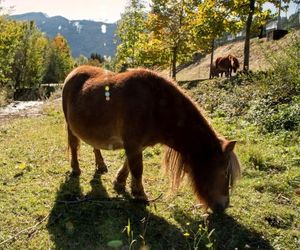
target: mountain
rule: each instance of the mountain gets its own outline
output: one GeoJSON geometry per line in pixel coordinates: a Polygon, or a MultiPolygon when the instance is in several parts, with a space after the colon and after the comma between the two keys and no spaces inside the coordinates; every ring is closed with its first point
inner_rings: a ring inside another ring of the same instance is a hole
{"type": "Polygon", "coordinates": [[[10,16],[11,19],[23,21],[34,21],[39,29],[43,32],[47,34],[47,36],[51,38],[55,37],[57,33],[61,34],[67,39],[70,46],[72,50],[72,56],[77,57],[81,54],[88,57],[93,53],[97,53],[103,56],[114,56],[116,48],[116,44],[114,42],[116,27],[116,23],[108,24],[110,23],[99,22],[87,20],[69,20],[61,16],[56,16],[50,17],[43,13],[39,12],[32,12],[23,14],[10,16]]]}

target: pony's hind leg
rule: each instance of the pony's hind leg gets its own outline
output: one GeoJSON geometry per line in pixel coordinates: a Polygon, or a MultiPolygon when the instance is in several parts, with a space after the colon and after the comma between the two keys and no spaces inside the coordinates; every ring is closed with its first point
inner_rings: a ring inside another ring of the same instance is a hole
{"type": "Polygon", "coordinates": [[[116,191],[120,193],[125,192],[126,181],[128,177],[129,173],[129,171],[128,162],[127,157],[123,165],[118,171],[117,175],[114,182],[113,181],[114,188],[116,191]]]}
{"type": "Polygon", "coordinates": [[[78,138],[73,134],[69,127],[68,128],[67,130],[68,134],[68,146],[71,153],[71,161],[72,175],[74,176],[78,176],[81,174],[81,170],[80,170],[78,161],[78,157],[77,153],[79,148],[80,142],[78,138]]]}
{"type": "Polygon", "coordinates": [[[95,160],[96,167],[96,171],[100,173],[101,174],[107,173],[108,171],[108,169],[105,163],[104,164],[104,160],[99,149],[94,148],[95,160]]]}
{"type": "Polygon", "coordinates": [[[138,199],[139,200],[147,200],[147,195],[145,194],[142,182],[143,165],[142,158],[142,151],[135,148],[125,147],[126,154],[128,163],[128,167],[131,174],[131,192],[134,198],[138,199]]]}

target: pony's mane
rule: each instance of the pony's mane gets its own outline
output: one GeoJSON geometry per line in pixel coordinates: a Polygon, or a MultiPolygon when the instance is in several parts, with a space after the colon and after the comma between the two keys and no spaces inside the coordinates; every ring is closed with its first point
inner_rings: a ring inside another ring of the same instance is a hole
{"type": "MultiPolygon", "coordinates": [[[[194,183],[195,179],[192,175],[194,171],[190,171],[190,167],[189,165],[181,153],[169,147],[166,147],[164,156],[163,161],[163,165],[167,173],[170,177],[170,182],[172,191],[176,191],[179,187],[186,174],[187,174],[191,182],[194,183]]],[[[229,176],[230,180],[229,184],[231,188],[233,188],[237,180],[241,175],[241,171],[240,164],[236,155],[234,152],[230,152],[227,173],[229,176]]],[[[201,194],[197,193],[198,196],[201,196],[201,194]]]]}
{"type": "Polygon", "coordinates": [[[235,183],[237,180],[241,175],[241,170],[239,161],[235,153],[234,152],[230,152],[229,157],[228,173],[230,176],[230,186],[233,187],[234,187],[235,183]]]}
{"type": "Polygon", "coordinates": [[[173,191],[177,190],[185,175],[189,170],[187,169],[189,168],[181,153],[171,148],[166,146],[165,149],[165,153],[163,159],[163,166],[166,172],[166,173],[170,175],[170,184],[172,191],[173,191]]]}

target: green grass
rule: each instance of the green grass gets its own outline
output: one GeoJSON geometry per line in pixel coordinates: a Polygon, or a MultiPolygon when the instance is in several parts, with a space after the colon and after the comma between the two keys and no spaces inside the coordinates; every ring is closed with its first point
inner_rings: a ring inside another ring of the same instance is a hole
{"type": "Polygon", "coordinates": [[[243,175],[232,195],[230,208],[223,215],[211,214],[207,215],[199,207],[188,185],[183,186],[175,195],[168,191],[169,184],[160,167],[163,148],[159,145],[144,151],[144,177],[145,189],[151,199],[163,194],[162,198],[148,207],[125,197],[117,195],[111,187],[117,170],[124,161],[124,151],[103,151],[104,158],[109,167],[109,172],[101,177],[94,175],[94,161],[92,148],[84,143],[81,147],[80,160],[82,174],[80,178],[69,177],[70,169],[66,148],[66,137],[63,116],[59,107],[51,105],[46,108],[47,115],[38,117],[17,119],[0,125],[0,243],[17,234],[16,238],[0,245],[0,249],[113,249],[110,245],[121,245],[116,249],[140,249],[144,244],[151,249],[194,249],[199,240],[199,249],[300,249],[300,197],[295,195],[295,191],[299,189],[300,175],[299,167],[300,161],[299,137],[294,133],[260,134],[256,127],[236,121],[233,125],[223,118],[213,118],[213,126],[222,134],[229,138],[238,140],[237,152],[242,163],[243,175]],[[93,201],[85,201],[72,204],[61,202],[83,199],[88,196],[93,201]],[[17,235],[20,231],[34,227],[17,235]],[[130,232],[128,235],[128,225],[130,225],[130,232]]]}

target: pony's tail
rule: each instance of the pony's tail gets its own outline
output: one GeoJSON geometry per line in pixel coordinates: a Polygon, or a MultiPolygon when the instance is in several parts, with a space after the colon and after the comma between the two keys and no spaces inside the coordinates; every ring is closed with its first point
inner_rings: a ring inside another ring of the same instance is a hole
{"type": "Polygon", "coordinates": [[[188,172],[188,168],[186,163],[181,154],[175,150],[169,147],[165,147],[165,153],[163,159],[163,165],[167,174],[170,176],[170,184],[172,191],[173,191],[177,190],[185,175],[188,172]]]}

